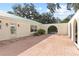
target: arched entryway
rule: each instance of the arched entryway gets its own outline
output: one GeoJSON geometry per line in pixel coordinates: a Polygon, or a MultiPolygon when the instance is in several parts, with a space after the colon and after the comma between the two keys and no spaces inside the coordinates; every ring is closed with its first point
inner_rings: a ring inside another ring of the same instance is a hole
{"type": "Polygon", "coordinates": [[[77,27],[77,21],[75,20],[73,24],[73,38],[75,43],[77,44],[78,43],[77,40],[78,35],[77,32],[78,34],[77,27]]]}
{"type": "Polygon", "coordinates": [[[58,31],[57,27],[55,26],[50,26],[48,29],[48,34],[56,34],[58,31]]]}

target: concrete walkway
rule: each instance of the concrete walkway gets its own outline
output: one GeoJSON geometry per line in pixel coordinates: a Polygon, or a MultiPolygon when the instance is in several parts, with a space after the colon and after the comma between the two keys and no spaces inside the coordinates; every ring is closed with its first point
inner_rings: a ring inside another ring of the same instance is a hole
{"type": "Polygon", "coordinates": [[[66,37],[68,36],[57,35],[53,35],[47,38],[41,42],[32,47],[27,50],[26,50],[22,53],[17,56],[28,56],[26,55],[31,56],[69,56],[76,55],[74,56],[79,55],[79,51],[70,39],[71,38],[66,37]]]}

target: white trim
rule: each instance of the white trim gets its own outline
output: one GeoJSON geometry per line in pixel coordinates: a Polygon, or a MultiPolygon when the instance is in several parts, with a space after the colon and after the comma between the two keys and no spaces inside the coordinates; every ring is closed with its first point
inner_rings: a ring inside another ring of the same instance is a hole
{"type": "Polygon", "coordinates": [[[79,45],[74,42],[75,46],[79,49],[79,45]]]}

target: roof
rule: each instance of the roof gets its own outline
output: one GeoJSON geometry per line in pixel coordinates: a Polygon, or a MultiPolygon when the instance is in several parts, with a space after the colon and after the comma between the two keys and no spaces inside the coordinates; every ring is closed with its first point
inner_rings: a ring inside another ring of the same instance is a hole
{"type": "MultiPolygon", "coordinates": [[[[8,13],[4,11],[0,10],[0,16],[6,17],[14,19],[22,20],[34,22],[39,23],[39,22],[34,21],[30,19],[22,18],[22,17],[11,14],[8,13]]],[[[41,23],[40,22],[40,24],[41,24],[41,23]]]]}

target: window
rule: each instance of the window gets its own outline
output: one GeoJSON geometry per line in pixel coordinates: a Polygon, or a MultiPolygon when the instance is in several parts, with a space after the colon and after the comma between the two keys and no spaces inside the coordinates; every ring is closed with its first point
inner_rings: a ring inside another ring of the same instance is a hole
{"type": "Polygon", "coordinates": [[[31,25],[31,32],[36,32],[37,30],[37,26],[35,25],[31,25]]]}
{"type": "Polygon", "coordinates": [[[15,34],[16,33],[16,29],[15,26],[11,26],[10,30],[11,32],[11,34],[15,34]]]}

